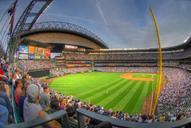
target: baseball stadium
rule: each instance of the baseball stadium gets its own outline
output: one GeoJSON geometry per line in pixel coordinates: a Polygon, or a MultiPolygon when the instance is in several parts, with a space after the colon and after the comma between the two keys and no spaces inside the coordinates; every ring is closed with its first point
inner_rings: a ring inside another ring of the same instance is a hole
{"type": "Polygon", "coordinates": [[[0,5],[0,101],[0,128],[33,128],[37,127],[48,128],[191,128],[191,47],[190,24],[191,19],[189,11],[191,6],[191,1],[187,0],[178,1],[172,0],[167,1],[163,0],[150,1],[146,0],[141,1],[129,0],[52,0],[1,0],[0,5]]]}

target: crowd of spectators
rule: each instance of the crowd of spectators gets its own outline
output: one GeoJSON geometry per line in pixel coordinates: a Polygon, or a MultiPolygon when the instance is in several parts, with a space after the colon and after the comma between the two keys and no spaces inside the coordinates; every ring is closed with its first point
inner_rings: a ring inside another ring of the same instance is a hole
{"type": "MultiPolygon", "coordinates": [[[[112,118],[116,118],[129,121],[142,122],[148,122],[146,123],[161,121],[159,122],[181,120],[179,119],[187,118],[191,116],[191,110],[188,108],[191,108],[191,104],[186,106],[184,106],[186,100],[187,102],[188,104],[191,97],[188,97],[189,91],[191,87],[189,83],[190,79],[191,78],[187,76],[190,74],[181,69],[171,68],[166,68],[164,69],[164,73],[168,78],[168,82],[166,86],[162,92],[160,98],[159,97],[159,102],[158,109],[164,110],[162,111],[158,110],[158,115],[154,116],[155,115],[148,115],[134,114],[134,115],[126,113],[120,112],[115,112],[111,110],[113,109],[107,110],[105,110],[103,106],[98,106],[86,103],[79,100],[75,100],[72,96],[66,96],[65,98],[70,100],[68,101],[74,101],[70,103],[73,106],[77,106],[77,108],[84,108],[88,110],[112,117],[112,118]],[[165,109],[166,105],[170,107],[170,109],[165,109]],[[170,86],[177,87],[175,90],[170,86]],[[177,75],[175,74],[179,74],[177,79],[176,80],[177,75]],[[189,99],[185,100],[185,96],[189,99]],[[176,107],[172,105],[176,105],[178,107],[176,107]],[[174,95],[178,95],[176,96],[174,98],[174,95]],[[171,74],[176,73],[173,75],[171,74]],[[180,93],[177,92],[180,91],[180,93]],[[176,83],[178,82],[179,84],[176,83]],[[181,101],[178,100],[183,100],[181,101]],[[176,102],[173,101],[178,101],[176,102]]],[[[127,72],[150,72],[154,73],[156,69],[150,68],[123,68],[125,67],[117,68],[106,67],[104,68],[102,67],[100,71],[104,71],[117,72],[115,71],[122,72],[120,71],[127,72]]]]}
{"type": "Polygon", "coordinates": [[[153,54],[147,53],[144,54],[140,53],[142,54],[136,53],[138,54],[132,53],[134,54],[128,53],[123,53],[111,54],[106,52],[105,54],[105,52],[101,53],[97,52],[99,53],[83,53],[79,52],[81,53],[75,52],[77,53],[71,53],[67,54],[69,53],[63,54],[63,55],[66,60],[122,60],[122,58],[126,60],[131,60],[133,57],[135,60],[139,59],[137,60],[144,59],[157,59],[157,54],[153,54]]]}
{"type": "MultiPolygon", "coordinates": [[[[112,51],[114,52],[108,51],[95,51],[91,52],[64,52],[63,55],[65,59],[70,60],[132,60],[133,57],[133,60],[152,60],[150,59],[156,60],[158,59],[158,55],[159,53],[155,51],[156,52],[146,51],[112,51]]],[[[178,51],[174,52],[169,52],[171,53],[165,52],[163,54],[163,59],[167,60],[180,59],[184,56],[185,56],[185,53],[181,51],[178,51]]]]}
{"type": "Polygon", "coordinates": [[[157,67],[151,67],[153,68],[145,67],[94,67],[94,70],[98,71],[107,72],[141,72],[145,73],[143,72],[150,73],[156,73],[157,69],[157,67]]]}
{"type": "MultiPolygon", "coordinates": [[[[159,99],[158,108],[157,107],[158,111],[159,120],[169,121],[173,121],[178,120],[189,117],[191,116],[191,102],[190,104],[191,96],[190,92],[191,90],[191,77],[190,72],[187,71],[179,68],[163,68],[163,73],[167,78],[167,82],[165,86],[160,95],[159,99]]],[[[113,72],[143,72],[156,73],[157,69],[158,68],[140,67],[98,67],[94,69],[98,70],[96,71],[113,72]]]]}
{"type": "MultiPolygon", "coordinates": [[[[66,110],[68,114],[69,120],[69,125],[74,128],[78,127],[77,126],[77,121],[75,111],[77,109],[77,105],[80,104],[80,100],[76,100],[71,96],[65,96],[62,94],[57,93],[54,91],[49,89],[48,84],[42,80],[37,78],[33,78],[26,72],[21,72],[21,70],[17,67],[15,65],[11,65],[3,59],[1,59],[0,66],[0,127],[3,127],[9,123],[14,122],[13,119],[13,114],[14,106],[11,102],[11,101],[15,102],[16,107],[18,110],[18,115],[16,115],[20,117],[20,120],[25,122],[33,120],[39,117],[40,118],[48,118],[49,114],[59,110],[66,110]]],[[[61,123],[63,122],[54,120],[44,125],[43,127],[56,128],[54,127],[58,128],[62,127],[61,123]]],[[[106,122],[102,123],[98,122],[100,123],[94,124],[89,123],[86,125],[90,127],[98,126],[103,127],[108,126],[106,127],[111,128],[111,124],[106,122]]],[[[80,71],[76,69],[71,72],[73,72],[80,71]]]]}
{"type": "Polygon", "coordinates": [[[52,61],[47,60],[18,60],[17,64],[19,68],[23,70],[23,71],[36,70],[49,69],[54,67],[54,64],[50,62],[52,61]]]}
{"type": "Polygon", "coordinates": [[[85,72],[91,71],[91,68],[89,67],[83,67],[79,68],[81,67],[73,68],[67,68],[63,67],[59,67],[57,68],[53,68],[50,70],[50,74],[52,74],[54,76],[62,76],[66,74],[80,73],[85,72]]]}
{"type": "Polygon", "coordinates": [[[181,65],[177,65],[180,67],[187,70],[191,70],[191,65],[189,64],[179,64],[181,65]]]}
{"type": "MultiPolygon", "coordinates": [[[[118,119],[137,122],[148,122],[146,123],[161,121],[159,122],[168,121],[173,121],[183,119],[191,116],[191,105],[189,102],[191,98],[190,92],[191,90],[190,82],[191,78],[190,73],[182,69],[174,68],[164,68],[163,72],[166,77],[167,75],[168,81],[159,98],[158,111],[157,115],[152,115],[131,114],[120,112],[113,111],[112,109],[106,110],[102,106],[98,106],[85,102],[76,99],[72,96],[66,96],[63,94],[58,93],[53,90],[50,90],[47,83],[39,79],[35,79],[30,76],[25,72],[21,72],[18,67],[14,65],[10,65],[6,60],[1,58],[0,77],[0,127],[6,124],[12,120],[12,116],[13,109],[11,103],[11,93],[10,89],[12,84],[14,91],[14,100],[18,108],[20,117],[24,121],[29,121],[34,119],[38,117],[45,118],[48,114],[62,109],[67,111],[69,118],[70,123],[73,127],[77,126],[77,117],[75,112],[77,108],[84,108],[91,111],[118,119]]],[[[156,73],[157,68],[145,67],[96,67],[93,69],[97,71],[112,72],[143,72],[156,73]]],[[[57,76],[61,76],[65,74],[72,73],[91,71],[92,70],[86,67],[82,68],[56,69],[54,68],[50,71],[57,76]],[[62,74],[59,72],[62,71],[62,74]]],[[[86,121],[87,126],[90,127],[98,124],[101,122],[87,118],[86,121]]],[[[55,121],[45,125],[52,126],[50,125],[55,124],[59,127],[61,122],[55,122],[55,121]]]]}
{"type": "MultiPolygon", "coordinates": [[[[29,121],[34,119],[38,117],[43,118],[44,118],[48,115],[43,108],[44,106],[43,107],[44,102],[43,101],[44,95],[47,91],[39,83],[39,80],[34,79],[24,72],[22,74],[20,71],[15,65],[10,65],[5,59],[1,58],[0,65],[0,127],[2,128],[9,123],[10,123],[14,122],[13,117],[13,110],[17,110],[15,109],[14,108],[14,104],[12,104],[12,102],[14,103],[15,101],[15,104],[18,109],[19,115],[18,115],[21,119],[23,121],[29,121]],[[42,98],[39,96],[42,95],[42,98]]],[[[47,126],[51,126],[50,122],[47,126]]]]}
{"type": "Polygon", "coordinates": [[[12,116],[11,116],[13,111],[11,103],[11,94],[9,84],[12,83],[11,79],[9,78],[15,75],[13,74],[12,73],[12,67],[7,63],[5,59],[1,58],[0,59],[0,127],[3,127],[6,123],[7,125],[8,121],[12,121],[12,116]]]}
{"type": "MultiPolygon", "coordinates": [[[[92,105],[86,103],[82,107],[92,111],[97,112],[101,114],[108,115],[112,117],[130,121],[142,122],[146,122],[161,121],[161,122],[166,121],[173,121],[178,120],[189,117],[191,116],[191,105],[189,102],[191,98],[190,92],[191,88],[190,82],[191,78],[190,73],[185,70],[177,68],[163,68],[164,70],[163,69],[164,76],[166,76],[168,80],[164,89],[163,89],[159,98],[158,110],[158,114],[156,116],[144,115],[130,115],[126,113],[118,112],[114,112],[110,109],[111,110],[104,110],[104,108],[100,106],[92,105]]],[[[110,72],[143,72],[156,73],[158,69],[157,67],[153,68],[149,67],[96,67],[93,69],[97,71],[110,72]]],[[[82,103],[80,100],[80,104],[82,103]]],[[[64,70],[61,71],[65,72],[64,70]]]]}
{"type": "Polygon", "coordinates": [[[191,77],[190,72],[177,68],[169,68],[164,70],[164,75],[167,76],[168,80],[167,84],[166,85],[162,91],[160,97],[159,96],[158,108],[158,112],[161,114],[170,116],[170,119],[166,119],[169,120],[177,120],[191,116],[191,102],[190,104],[191,96],[190,92],[191,90],[191,77]]]}

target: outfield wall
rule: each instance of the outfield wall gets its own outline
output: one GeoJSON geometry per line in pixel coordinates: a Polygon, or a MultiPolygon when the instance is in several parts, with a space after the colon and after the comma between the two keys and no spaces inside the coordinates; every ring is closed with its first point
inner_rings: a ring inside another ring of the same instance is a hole
{"type": "Polygon", "coordinates": [[[48,69],[41,69],[43,70],[38,70],[30,71],[28,72],[30,76],[37,78],[40,77],[48,76],[50,74],[50,70],[48,69]]]}

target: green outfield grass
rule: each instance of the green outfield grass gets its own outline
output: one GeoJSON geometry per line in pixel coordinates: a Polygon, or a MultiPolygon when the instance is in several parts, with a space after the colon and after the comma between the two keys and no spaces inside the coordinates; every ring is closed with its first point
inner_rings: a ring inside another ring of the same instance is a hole
{"type": "Polygon", "coordinates": [[[92,72],[88,73],[83,73],[67,75],[63,77],[57,78],[51,82],[50,86],[51,88],[66,95],[72,95],[76,98],[80,99],[80,100],[92,103],[98,105],[104,106],[104,108],[109,109],[111,108],[116,111],[121,111],[131,113],[140,113],[142,109],[143,104],[146,97],[150,95],[152,91],[156,88],[156,84],[157,76],[156,74],[152,75],[147,73],[133,73],[134,78],[135,77],[146,78],[154,78],[154,81],[142,81],[128,80],[120,77],[120,75],[125,74],[123,73],[119,73],[99,72],[92,72]]]}

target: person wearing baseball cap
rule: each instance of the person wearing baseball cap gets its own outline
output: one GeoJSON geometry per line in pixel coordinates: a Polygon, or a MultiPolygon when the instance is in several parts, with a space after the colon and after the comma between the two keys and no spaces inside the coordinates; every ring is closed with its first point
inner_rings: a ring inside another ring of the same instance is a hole
{"type": "Polygon", "coordinates": [[[27,96],[24,102],[24,121],[29,121],[34,119],[38,117],[45,117],[45,115],[47,115],[42,109],[41,105],[39,104],[40,96],[40,90],[38,86],[34,84],[30,84],[32,85],[29,85],[26,92],[27,94],[27,96]]]}

